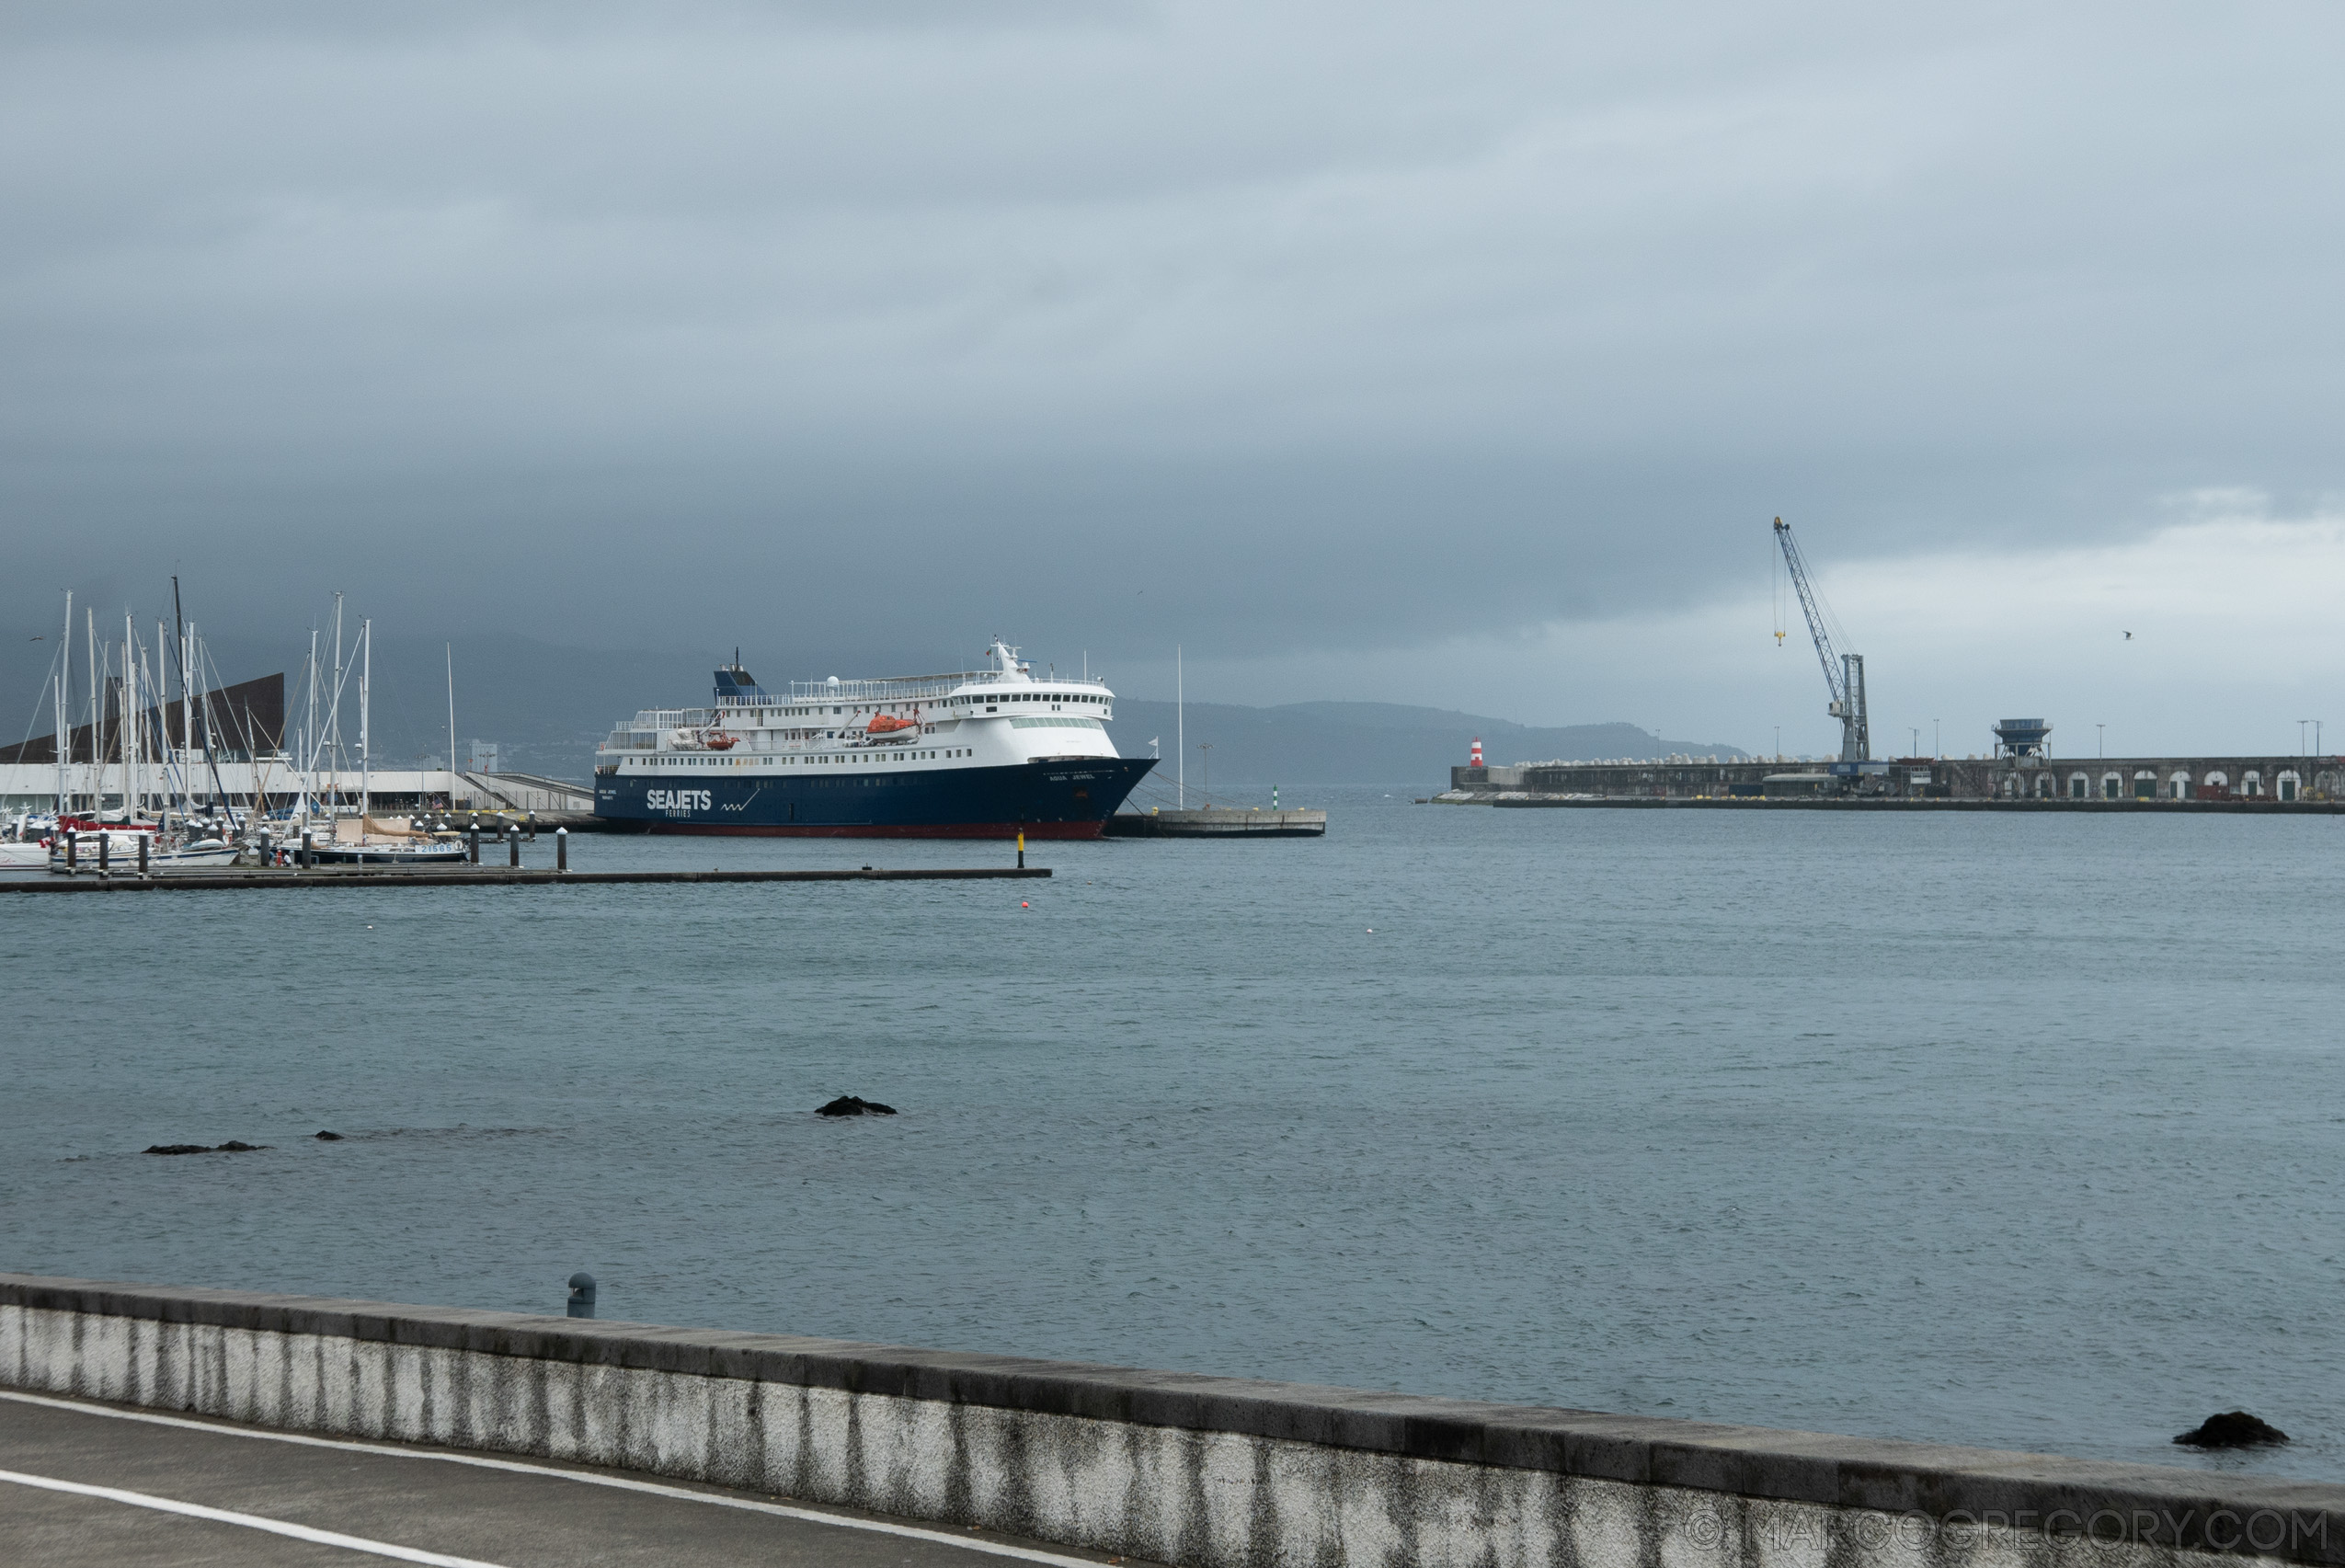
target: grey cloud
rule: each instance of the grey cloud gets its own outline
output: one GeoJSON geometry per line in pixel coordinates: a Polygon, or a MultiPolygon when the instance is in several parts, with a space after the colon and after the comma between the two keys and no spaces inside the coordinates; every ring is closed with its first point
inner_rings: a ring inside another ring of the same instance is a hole
{"type": "MultiPolygon", "coordinates": [[[[2153,524],[2162,493],[2244,482],[2288,495],[2335,487],[2339,216],[2320,194],[2339,134],[2334,11],[2281,5],[2240,19],[2174,6],[1904,13],[1858,5],[1678,9],[1029,6],[114,8],[11,15],[0,73],[0,500],[28,536],[105,539],[117,561],[188,562],[229,622],[273,631],[339,585],[422,635],[470,628],[666,647],[720,625],[806,648],[953,646],[996,629],[1136,657],[1184,637],[1243,653],[1403,647],[1477,623],[1503,635],[1557,617],[1680,606],[1761,567],[1765,516],[1790,511],[1845,555],[2111,534],[2153,524]]],[[[38,624],[74,564],[0,585],[0,617],[38,624]]]]}

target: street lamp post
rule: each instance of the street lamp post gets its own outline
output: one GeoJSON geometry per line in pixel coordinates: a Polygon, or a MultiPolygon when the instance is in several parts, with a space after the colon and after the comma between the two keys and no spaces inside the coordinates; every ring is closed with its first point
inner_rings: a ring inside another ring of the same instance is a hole
{"type": "Polygon", "coordinates": [[[1940,719],[1933,717],[1933,752],[1934,758],[1943,759],[1942,743],[1939,727],[1940,719]]]}
{"type": "Polygon", "coordinates": [[[1201,759],[1201,792],[1205,807],[1210,809],[1209,773],[1209,752],[1212,748],[1212,743],[1204,743],[1198,748],[1204,755],[1201,759]]]}
{"type": "Polygon", "coordinates": [[[2097,757],[2105,757],[2105,724],[2096,724],[2097,738],[2097,757]]]}

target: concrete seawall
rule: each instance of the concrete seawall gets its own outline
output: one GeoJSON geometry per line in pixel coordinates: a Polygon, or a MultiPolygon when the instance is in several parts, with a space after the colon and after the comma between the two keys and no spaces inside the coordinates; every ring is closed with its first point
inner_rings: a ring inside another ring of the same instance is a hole
{"type": "Polygon", "coordinates": [[[2008,1453],[828,1341],[339,1300],[0,1275],[0,1386],[200,1413],[297,1430],[588,1461],[1199,1567],[1433,1563],[1508,1568],[2192,1568],[2252,1557],[2312,1564],[2345,1564],[2345,1487],[2008,1453]]]}
{"type": "MultiPolygon", "coordinates": [[[[2088,807],[2149,805],[2282,813],[2282,807],[2317,813],[2345,803],[2345,758],[2279,755],[2256,757],[2044,758],[1920,758],[1865,764],[1862,775],[1834,781],[1833,794],[1859,800],[1959,801],[2088,807]]],[[[1437,799],[1456,804],[1543,803],[1542,797],[1573,800],[1764,798],[1769,777],[1809,775],[1833,765],[1824,762],[1679,757],[1629,762],[1554,761],[1451,768],[1450,788],[1437,799]]]]}

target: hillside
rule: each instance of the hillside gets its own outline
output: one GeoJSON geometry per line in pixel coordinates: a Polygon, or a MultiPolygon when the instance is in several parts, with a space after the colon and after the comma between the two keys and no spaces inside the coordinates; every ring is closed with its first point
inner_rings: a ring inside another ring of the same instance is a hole
{"type": "MultiPolygon", "coordinates": [[[[1478,736],[1493,764],[1553,759],[1642,758],[1681,753],[1741,757],[1741,750],[1721,744],[1664,738],[1624,722],[1542,728],[1452,710],[1375,703],[1312,702],[1264,708],[1191,703],[1185,711],[1189,781],[1193,793],[1208,774],[1214,790],[1265,791],[1271,784],[1397,784],[1426,788],[1447,787],[1450,767],[1466,763],[1471,741],[1478,736]]],[[[1113,730],[1118,750],[1127,755],[1146,754],[1156,737],[1171,776],[1176,709],[1169,703],[1120,700],[1113,730]]]]}
{"type": "MultiPolygon", "coordinates": [[[[1491,761],[1741,752],[1718,743],[1666,739],[1623,722],[1542,728],[1458,711],[1391,704],[1320,701],[1264,707],[1192,702],[1185,707],[1191,783],[1209,774],[1215,789],[1265,791],[1274,784],[1442,786],[1479,735],[1491,761]]],[[[706,703],[713,658],[690,653],[559,647],[511,635],[489,635],[459,641],[453,648],[458,738],[500,741],[506,767],[579,781],[589,776],[593,748],[611,725],[644,706],[706,703]]],[[[381,634],[372,658],[375,755],[387,766],[414,765],[446,755],[446,656],[441,646],[381,634]]],[[[0,673],[1,741],[49,732],[40,645],[19,639],[0,673]]],[[[297,725],[303,704],[301,668],[306,643],[220,640],[212,648],[220,676],[230,682],[281,670],[287,677],[286,709],[297,725]]],[[[1112,732],[1126,755],[1146,754],[1157,737],[1171,777],[1176,712],[1172,703],[1122,699],[1112,732]]],[[[345,730],[355,735],[355,680],[345,730]]]]}

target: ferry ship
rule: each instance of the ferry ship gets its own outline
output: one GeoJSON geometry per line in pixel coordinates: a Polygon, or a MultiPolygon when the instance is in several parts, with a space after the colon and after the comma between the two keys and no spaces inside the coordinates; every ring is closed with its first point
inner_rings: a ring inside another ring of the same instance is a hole
{"type": "Polygon", "coordinates": [[[615,824],[652,832],[747,835],[1094,838],[1156,760],[1119,758],[1104,727],[1113,716],[1113,693],[1099,681],[1037,675],[998,638],[988,651],[989,670],[923,676],[790,683],[786,694],[769,693],[738,662],[715,671],[715,704],[706,709],[645,710],[610,734],[596,753],[594,814],[615,824]]]}

